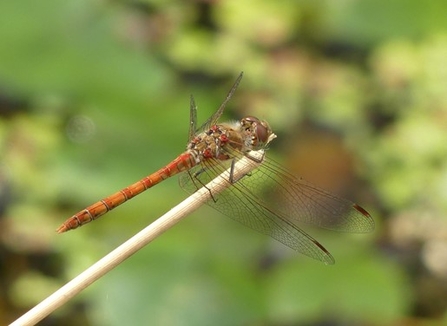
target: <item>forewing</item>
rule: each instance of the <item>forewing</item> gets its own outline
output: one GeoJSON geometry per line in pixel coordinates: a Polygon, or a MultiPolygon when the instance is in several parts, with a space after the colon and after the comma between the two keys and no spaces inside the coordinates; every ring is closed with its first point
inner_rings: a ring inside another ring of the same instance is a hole
{"type": "Polygon", "coordinates": [[[263,165],[253,173],[254,179],[247,180],[251,189],[259,187],[261,183],[267,185],[261,189],[264,189],[261,198],[265,205],[287,217],[288,221],[295,225],[302,222],[333,230],[360,233],[369,232],[374,229],[374,222],[372,218],[366,210],[350,201],[336,196],[311,184],[300,178],[293,176],[279,164],[272,160],[266,159],[263,165]]]}
{"type": "MultiPolygon", "coordinates": [[[[239,85],[240,82],[243,76],[243,72],[241,72],[224,100],[217,111],[198,128],[195,133],[197,134],[201,132],[210,128],[211,126],[216,124],[218,120],[221,116],[226,106],[239,85]]],[[[194,105],[195,107],[195,102],[194,105]]],[[[192,108],[192,103],[191,106],[192,108]]],[[[195,128],[195,123],[194,126],[195,128]]]]}

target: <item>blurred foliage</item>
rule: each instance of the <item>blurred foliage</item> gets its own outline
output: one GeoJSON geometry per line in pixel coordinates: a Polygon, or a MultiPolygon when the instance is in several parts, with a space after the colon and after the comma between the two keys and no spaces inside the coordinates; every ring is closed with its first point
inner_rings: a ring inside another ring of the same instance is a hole
{"type": "Polygon", "coordinates": [[[205,206],[40,323],[72,325],[322,325],[444,325],[447,321],[447,158],[447,26],[445,1],[267,1],[263,0],[189,1],[7,1],[0,2],[0,324],[9,323],[186,196],[171,179],[82,229],[59,236],[53,231],[63,220],[89,204],[120,189],[163,166],[183,150],[187,140],[189,95],[193,93],[199,108],[199,120],[203,121],[219,106],[237,75],[244,70],[244,78],[225,114],[226,119],[252,115],[267,119],[278,136],[268,154],[280,158],[295,174],[361,204],[371,212],[378,226],[374,234],[355,236],[313,230],[309,232],[331,250],[338,263],[331,268],[302,257],[270,239],[242,227],[205,206]]]}

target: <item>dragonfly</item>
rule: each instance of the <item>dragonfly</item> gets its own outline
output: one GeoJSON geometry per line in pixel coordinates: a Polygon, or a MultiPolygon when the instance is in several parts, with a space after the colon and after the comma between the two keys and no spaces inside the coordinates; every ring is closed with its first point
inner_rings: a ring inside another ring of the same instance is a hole
{"type": "MultiPolygon", "coordinates": [[[[236,180],[229,174],[229,186],[216,196],[211,193],[206,203],[227,216],[260,233],[268,235],[300,253],[327,264],[334,264],[335,260],[328,250],[301,227],[302,223],[337,231],[360,233],[371,232],[374,228],[374,221],[369,213],[362,207],[348,200],[338,197],[307,182],[293,175],[277,162],[267,157],[263,157],[262,163],[253,171],[236,180]]],[[[276,136],[267,122],[252,116],[247,116],[236,122],[228,123],[218,123],[219,119],[243,77],[241,73],[217,111],[197,129],[197,107],[192,95],[190,99],[190,112],[189,141],[185,151],[164,167],[129,186],[85,208],[68,219],[57,230],[58,234],[77,228],[94,220],[139,194],[174,175],[180,174],[179,183],[187,192],[193,193],[225,171],[232,168],[237,161],[244,157],[255,160],[254,156],[250,155],[253,151],[266,150],[276,136]]]]}

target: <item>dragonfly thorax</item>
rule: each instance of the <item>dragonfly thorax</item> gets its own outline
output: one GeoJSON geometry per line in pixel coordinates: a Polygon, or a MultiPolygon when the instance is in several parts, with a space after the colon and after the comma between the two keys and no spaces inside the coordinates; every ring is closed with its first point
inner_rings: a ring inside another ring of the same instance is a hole
{"type": "Polygon", "coordinates": [[[190,142],[187,147],[187,151],[193,156],[197,164],[203,160],[210,159],[227,160],[233,158],[234,150],[244,153],[254,150],[259,150],[265,148],[269,142],[276,137],[267,122],[263,121],[251,116],[240,119],[240,122],[216,124],[210,127],[206,130],[196,135],[190,142]]]}
{"type": "Polygon", "coordinates": [[[236,125],[228,124],[220,124],[212,126],[208,129],[196,135],[189,143],[186,150],[192,155],[197,163],[201,162],[204,159],[210,159],[227,160],[231,158],[231,152],[230,148],[242,151],[244,150],[244,143],[243,134],[239,129],[241,128],[236,125]]]}

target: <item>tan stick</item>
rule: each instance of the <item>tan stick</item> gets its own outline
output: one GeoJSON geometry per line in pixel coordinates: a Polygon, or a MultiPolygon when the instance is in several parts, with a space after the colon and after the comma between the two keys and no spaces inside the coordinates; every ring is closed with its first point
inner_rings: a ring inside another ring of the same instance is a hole
{"type": "MultiPolygon", "coordinates": [[[[211,199],[211,194],[216,195],[231,185],[230,181],[230,169],[228,169],[205,186],[200,189],[181,203],[175,207],[114,250],[87,269],[12,323],[9,326],[17,326],[34,325],[40,321],[108,272],[121,263],[126,259],[166,231],[199,207],[206,201],[211,199]]],[[[238,180],[245,175],[257,167],[263,159],[263,151],[250,152],[251,159],[245,157],[237,161],[234,166],[232,180],[238,180]]]]}

